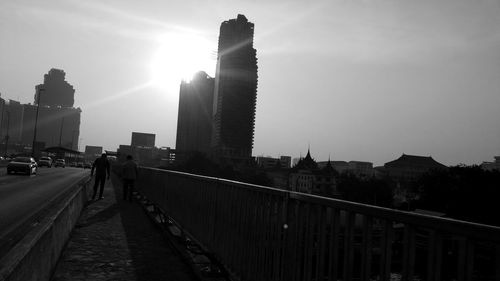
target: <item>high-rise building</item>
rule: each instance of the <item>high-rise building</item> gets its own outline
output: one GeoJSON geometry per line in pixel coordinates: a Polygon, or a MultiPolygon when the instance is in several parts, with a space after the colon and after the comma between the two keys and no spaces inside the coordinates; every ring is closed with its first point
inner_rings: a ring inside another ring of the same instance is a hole
{"type": "Polygon", "coordinates": [[[63,147],[78,151],[78,144],[80,129],[81,108],[73,108],[75,91],[72,85],[65,81],[65,71],[57,69],[51,69],[48,73],[44,75],[44,83],[36,86],[35,89],[34,104],[23,104],[23,112],[21,138],[22,143],[27,144],[32,144],[35,124],[37,130],[36,141],[44,143],[45,147],[63,147]],[[35,114],[38,109],[38,120],[35,114]]]}
{"type": "Polygon", "coordinates": [[[200,152],[206,155],[210,155],[210,148],[212,125],[212,115],[214,87],[214,79],[209,76],[204,72],[198,72],[190,82],[182,81],[180,88],[177,129],[176,144],[176,160],[181,162],[187,160],[194,152],[200,152]]]}
{"type": "MultiPolygon", "coordinates": [[[[51,147],[58,146],[68,148],[74,150],[78,150],[78,144],[80,123],[81,109],[79,108],[69,108],[50,106],[40,106],[39,109],[37,125],[37,142],[45,142],[45,147],[51,147]]],[[[31,144],[33,137],[37,106],[33,105],[25,104],[23,112],[22,133],[22,142],[26,144],[31,144]]]]}
{"type": "Polygon", "coordinates": [[[214,158],[224,163],[235,164],[241,164],[248,163],[251,159],[253,144],[257,87],[257,64],[256,51],[253,47],[254,24],[248,21],[244,15],[238,15],[236,19],[225,21],[221,24],[218,46],[218,53],[214,92],[213,125],[211,146],[214,158]]]}
{"type": "MultiPolygon", "coordinates": [[[[40,97],[40,106],[54,106],[69,107],[73,107],[74,103],[74,95],[75,91],[72,85],[65,81],[65,72],[62,70],[52,68],[48,73],[44,75],[44,83],[37,86],[36,89],[44,89],[40,97]]],[[[38,103],[38,99],[39,91],[37,90],[35,94],[35,104],[38,103]]]]}

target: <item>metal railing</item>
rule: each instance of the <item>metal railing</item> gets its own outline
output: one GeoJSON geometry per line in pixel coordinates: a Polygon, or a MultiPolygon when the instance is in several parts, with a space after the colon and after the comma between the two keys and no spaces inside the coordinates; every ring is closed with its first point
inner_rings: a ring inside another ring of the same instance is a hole
{"type": "Polygon", "coordinates": [[[317,280],[500,280],[500,228],[400,211],[243,183],[177,172],[141,167],[137,185],[139,191],[181,225],[183,229],[214,254],[236,279],[261,281],[266,280],[317,280]]]}

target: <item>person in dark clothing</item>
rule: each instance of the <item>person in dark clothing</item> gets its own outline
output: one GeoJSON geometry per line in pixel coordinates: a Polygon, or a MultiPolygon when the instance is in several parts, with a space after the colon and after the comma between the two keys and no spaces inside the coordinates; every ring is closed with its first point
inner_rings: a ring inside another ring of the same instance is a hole
{"type": "Polygon", "coordinates": [[[134,183],[137,178],[138,173],[138,169],[137,165],[133,160],[132,156],[128,154],[127,159],[127,161],[123,164],[122,168],[123,190],[123,199],[125,200],[129,199],[129,202],[132,202],[132,195],[134,187],[134,183]]]}
{"type": "Polygon", "coordinates": [[[103,199],[103,193],[106,177],[107,176],[108,181],[110,177],[110,165],[108,159],[107,161],[107,156],[104,152],[101,157],[96,159],[93,164],[91,170],[91,176],[93,176],[95,170],[96,173],[94,186],[93,189],[93,193],[92,200],[96,200],[95,199],[97,192],[98,185],[100,185],[99,199],[103,199]]]}

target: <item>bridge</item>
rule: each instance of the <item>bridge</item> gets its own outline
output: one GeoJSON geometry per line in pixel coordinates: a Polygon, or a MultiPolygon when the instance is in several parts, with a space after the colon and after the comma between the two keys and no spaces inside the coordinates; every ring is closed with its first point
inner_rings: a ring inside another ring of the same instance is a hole
{"type": "Polygon", "coordinates": [[[158,169],[142,168],[139,186],[142,193],[153,202],[158,209],[182,227],[188,236],[194,239],[222,263],[234,279],[248,280],[396,280],[500,280],[500,228],[454,220],[417,214],[339,200],[232,181],[158,169]]]}
{"type": "MultiPolygon", "coordinates": [[[[150,168],[141,168],[137,185],[143,202],[159,223],[178,229],[179,241],[189,247],[197,249],[222,268],[227,277],[233,280],[249,281],[272,280],[280,281],[297,280],[436,280],[500,280],[500,228],[496,227],[406,212],[340,200],[215,178],[150,168]]],[[[84,196],[74,196],[79,203],[84,196]]]]}

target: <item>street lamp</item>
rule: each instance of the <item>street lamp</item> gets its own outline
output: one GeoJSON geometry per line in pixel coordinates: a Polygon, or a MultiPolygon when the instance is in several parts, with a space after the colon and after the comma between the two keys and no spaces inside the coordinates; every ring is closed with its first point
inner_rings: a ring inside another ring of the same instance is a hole
{"type": "Polygon", "coordinates": [[[35,147],[37,132],[37,123],[39,111],[40,102],[41,92],[46,90],[42,88],[39,88],[38,90],[37,103],[37,107],[35,119],[34,132],[32,148],[32,157],[35,157],[35,147]]]}

